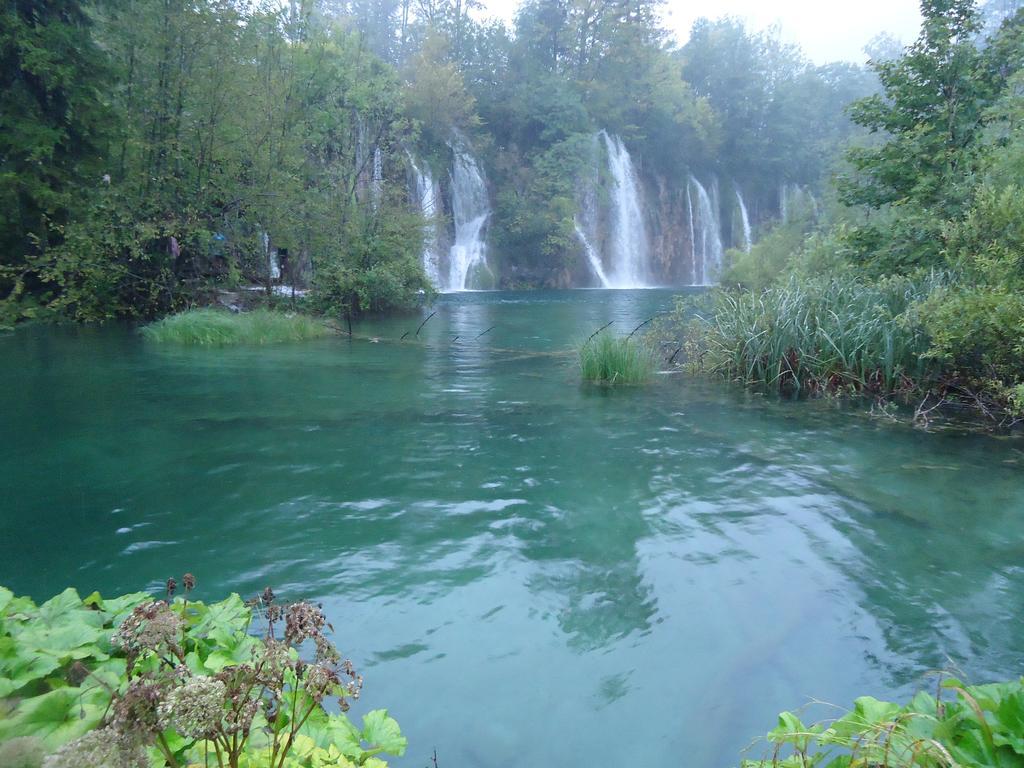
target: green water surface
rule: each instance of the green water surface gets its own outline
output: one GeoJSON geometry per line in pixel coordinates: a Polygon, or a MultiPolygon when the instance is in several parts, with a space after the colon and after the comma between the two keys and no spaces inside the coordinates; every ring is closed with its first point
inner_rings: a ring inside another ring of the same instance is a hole
{"type": "Polygon", "coordinates": [[[781,403],[667,375],[646,388],[613,390],[581,384],[569,348],[610,319],[621,334],[673,301],[665,290],[466,294],[444,297],[415,341],[396,342],[427,315],[361,324],[356,333],[379,341],[334,338],[298,345],[218,349],[156,347],[128,328],[31,328],[1,337],[0,583],[41,600],[68,585],[110,593],[158,587],[167,576],[195,572],[200,599],[252,594],[270,584],[283,597],[321,600],[337,630],[337,642],[367,678],[359,708],[389,707],[411,740],[402,768],[427,767],[434,749],[443,768],[518,766],[729,766],[752,738],[772,728],[777,711],[817,698],[845,704],[858,694],[904,695],[930,682],[925,672],[954,666],[974,682],[1024,673],[1024,638],[1018,627],[1024,601],[1024,451],[1016,439],[956,433],[929,434],[822,403],[781,403]]]}

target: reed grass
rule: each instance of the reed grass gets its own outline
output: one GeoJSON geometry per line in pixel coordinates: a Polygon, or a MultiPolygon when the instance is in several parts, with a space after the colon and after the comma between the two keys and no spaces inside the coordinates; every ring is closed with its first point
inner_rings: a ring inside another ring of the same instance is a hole
{"type": "Polygon", "coordinates": [[[579,350],[579,362],[583,378],[588,381],[612,385],[632,385],[645,383],[650,379],[656,368],[655,358],[651,350],[643,341],[633,338],[620,338],[605,334],[599,334],[583,343],[579,350]]]}
{"type": "Polygon", "coordinates": [[[892,278],[870,283],[850,277],[812,280],[796,280],[755,293],[717,291],[708,310],[700,314],[697,326],[701,358],[708,368],[752,386],[809,393],[847,389],[874,392],[890,392],[910,388],[930,374],[933,363],[925,356],[930,344],[929,336],[916,316],[916,307],[944,278],[940,274],[920,279],[892,278]]]}
{"type": "Polygon", "coordinates": [[[331,329],[320,321],[307,315],[288,313],[262,309],[239,313],[235,313],[209,308],[203,308],[169,316],[144,327],[142,331],[146,338],[157,343],[208,346],[249,345],[304,341],[325,336],[331,333],[331,329]]]}

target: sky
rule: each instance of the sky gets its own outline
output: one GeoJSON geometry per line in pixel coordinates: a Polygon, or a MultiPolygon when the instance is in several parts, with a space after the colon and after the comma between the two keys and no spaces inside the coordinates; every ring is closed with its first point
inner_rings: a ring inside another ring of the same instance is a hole
{"type": "MultiPolygon", "coordinates": [[[[871,38],[884,31],[889,33],[905,44],[916,38],[920,20],[917,0],[666,0],[664,7],[666,24],[680,44],[686,41],[693,21],[700,16],[715,18],[728,15],[744,18],[751,30],[758,31],[777,24],[783,40],[798,44],[812,61],[819,64],[839,60],[862,62],[866,59],[862,49],[871,38]]],[[[482,0],[486,9],[482,15],[496,16],[510,23],[519,4],[518,0],[482,0]]]]}

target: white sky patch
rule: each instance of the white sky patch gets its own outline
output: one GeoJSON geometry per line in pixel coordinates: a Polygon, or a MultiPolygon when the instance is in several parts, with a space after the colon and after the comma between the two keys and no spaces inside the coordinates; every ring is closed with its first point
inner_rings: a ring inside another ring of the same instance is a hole
{"type": "MultiPolygon", "coordinates": [[[[733,16],[746,20],[749,30],[758,31],[777,25],[783,40],[799,45],[810,59],[818,64],[840,60],[862,62],[867,60],[862,48],[878,33],[887,32],[905,44],[912,42],[917,36],[920,23],[918,0],[773,0],[713,0],[709,2],[689,2],[685,0],[669,0],[663,7],[664,22],[680,44],[685,42],[694,21],[700,17],[718,18],[724,16],[733,16]]],[[[511,24],[519,4],[518,0],[483,0],[484,8],[478,15],[482,17],[497,17],[511,24]]]]}

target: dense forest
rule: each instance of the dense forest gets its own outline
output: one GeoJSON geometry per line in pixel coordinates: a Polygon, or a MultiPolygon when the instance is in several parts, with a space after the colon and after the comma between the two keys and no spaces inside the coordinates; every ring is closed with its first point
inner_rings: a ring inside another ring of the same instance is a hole
{"type": "Polygon", "coordinates": [[[195,3],[137,0],[8,3],[3,26],[2,269],[0,280],[5,322],[57,313],[83,320],[158,315],[204,299],[214,287],[276,281],[313,286],[317,307],[355,312],[411,305],[420,290],[482,287],[685,284],[714,282],[729,246],[745,247],[802,196],[820,196],[841,146],[858,132],[844,105],[878,90],[876,75],[854,64],[813,65],[773,34],[749,32],[738,20],[699,21],[682,48],[667,37],[656,0],[527,2],[519,9],[514,28],[477,20],[463,0],[262,5],[214,0],[195,3]]]}
{"type": "MultiPolygon", "coordinates": [[[[211,301],[218,291],[248,286],[309,288],[306,307],[337,317],[412,307],[436,289],[738,285],[761,304],[746,327],[718,328],[717,349],[747,347],[765,322],[777,330],[798,315],[779,293],[775,321],[758,292],[797,279],[807,300],[836,313],[817,278],[852,280],[876,298],[863,304],[862,319],[886,313],[876,354],[866,341],[835,362],[779,373],[834,348],[855,335],[813,323],[807,339],[774,338],[775,347],[723,367],[738,379],[892,391],[930,377],[968,378],[1010,402],[1024,367],[1024,305],[1019,294],[1024,223],[1022,110],[1024,19],[1015,1],[923,0],[921,37],[907,47],[883,35],[868,44],[869,63],[815,65],[772,32],[751,32],[737,19],[699,20],[682,46],[668,36],[658,0],[531,0],[520,7],[513,27],[487,20],[464,0],[383,0],[255,5],[231,0],[63,0],[57,3],[23,1],[5,5],[2,44],[0,321],[63,316],[83,321],[156,316],[211,301]]],[[[739,325],[742,312],[727,309],[718,316],[739,325]]]]}

